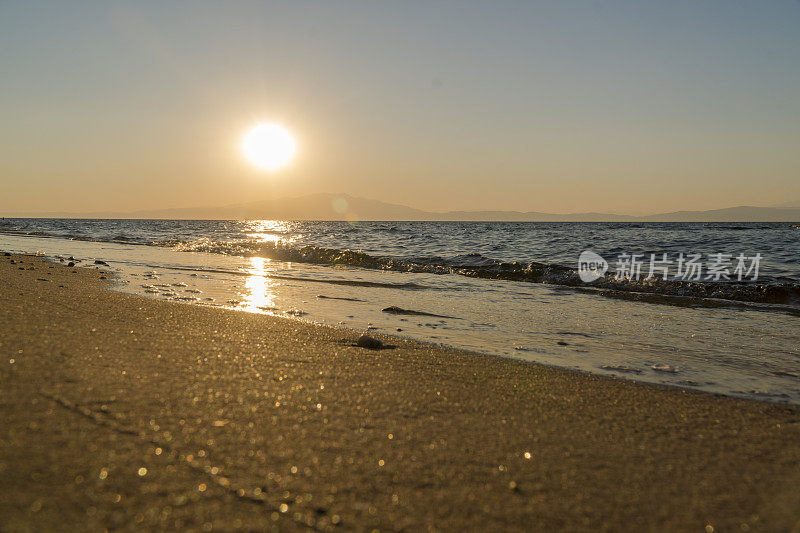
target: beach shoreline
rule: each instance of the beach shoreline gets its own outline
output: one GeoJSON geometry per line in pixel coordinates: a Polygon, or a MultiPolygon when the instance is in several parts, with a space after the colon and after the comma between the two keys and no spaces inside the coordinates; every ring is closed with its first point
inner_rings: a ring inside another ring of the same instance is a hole
{"type": "Polygon", "coordinates": [[[354,346],[358,332],[284,318],[160,301],[109,290],[111,275],[93,268],[72,268],[34,256],[0,255],[0,373],[4,425],[0,440],[0,473],[13,481],[0,487],[0,523],[2,530],[136,528],[245,529],[487,529],[656,530],[694,528],[787,530],[800,525],[800,497],[793,488],[800,482],[800,414],[798,408],[610,378],[500,357],[493,357],[377,334],[391,349],[368,350],[354,346]]]}

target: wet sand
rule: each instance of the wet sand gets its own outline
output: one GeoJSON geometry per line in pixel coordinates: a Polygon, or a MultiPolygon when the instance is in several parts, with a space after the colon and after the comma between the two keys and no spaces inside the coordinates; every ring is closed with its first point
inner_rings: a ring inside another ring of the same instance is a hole
{"type": "Polygon", "coordinates": [[[0,531],[183,528],[199,530],[329,529],[550,530],[789,530],[800,527],[800,414],[795,408],[617,380],[378,336],[394,348],[375,351],[354,346],[358,333],[273,317],[152,300],[107,290],[111,282],[102,270],[71,268],[32,257],[0,256],[0,531]]]}

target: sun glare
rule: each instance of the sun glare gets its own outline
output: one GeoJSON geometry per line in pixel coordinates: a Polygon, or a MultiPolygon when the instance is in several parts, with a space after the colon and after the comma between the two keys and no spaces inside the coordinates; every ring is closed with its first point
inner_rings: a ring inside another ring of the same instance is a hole
{"type": "Polygon", "coordinates": [[[281,125],[270,123],[262,123],[249,130],[244,137],[242,143],[242,149],[245,156],[251,163],[260,168],[271,171],[277,170],[286,166],[291,162],[297,150],[297,144],[292,134],[281,125]]]}

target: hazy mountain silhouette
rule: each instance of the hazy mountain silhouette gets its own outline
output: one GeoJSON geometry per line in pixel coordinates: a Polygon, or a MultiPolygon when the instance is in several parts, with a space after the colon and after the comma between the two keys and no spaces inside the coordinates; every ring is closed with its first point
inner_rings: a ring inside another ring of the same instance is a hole
{"type": "Polygon", "coordinates": [[[768,222],[795,222],[800,221],[800,208],[759,207],[755,206],[739,206],[727,208],[703,211],[680,211],[641,217],[637,220],[646,221],[686,221],[709,222],[745,222],[749,221],[768,222]]]}
{"type": "Polygon", "coordinates": [[[704,211],[680,211],[643,216],[636,216],[593,212],[564,214],[495,210],[432,212],[370,199],[325,193],[284,198],[217,207],[178,208],[140,211],[124,213],[116,212],[70,213],[66,212],[38,213],[8,213],[4,216],[31,217],[98,218],[197,219],[273,219],[296,220],[368,220],[515,221],[577,221],[581,222],[684,221],[711,222],[781,221],[792,222],[800,221],[800,202],[791,202],[770,207],[742,206],[704,211]]]}
{"type": "Polygon", "coordinates": [[[771,205],[770,207],[781,208],[800,208],[800,201],[795,201],[791,202],[786,202],[778,204],[771,205]]]}

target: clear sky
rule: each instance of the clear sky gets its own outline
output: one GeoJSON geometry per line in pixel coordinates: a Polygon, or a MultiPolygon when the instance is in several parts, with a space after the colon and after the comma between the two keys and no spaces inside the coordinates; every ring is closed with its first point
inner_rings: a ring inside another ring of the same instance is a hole
{"type": "Polygon", "coordinates": [[[466,1],[324,2],[49,2],[0,0],[0,211],[98,211],[217,205],[320,192],[345,193],[433,210],[506,209],[558,212],[598,211],[639,214],[682,209],[709,209],[744,204],[763,205],[800,200],[800,1],[470,2],[466,1]],[[292,165],[274,174],[260,170],[243,159],[239,144],[246,131],[260,121],[280,122],[297,137],[298,153],[292,165]]]}

